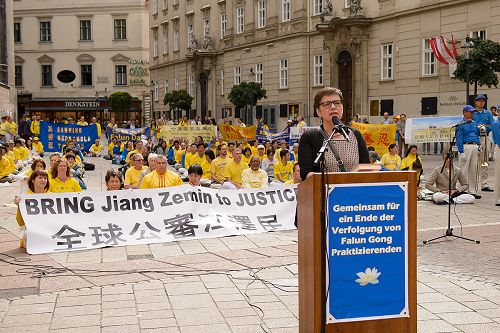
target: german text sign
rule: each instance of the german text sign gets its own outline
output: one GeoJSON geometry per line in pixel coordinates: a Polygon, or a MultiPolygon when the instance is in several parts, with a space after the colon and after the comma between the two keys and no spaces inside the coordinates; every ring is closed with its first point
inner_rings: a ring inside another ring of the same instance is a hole
{"type": "Polygon", "coordinates": [[[408,305],[408,280],[407,225],[408,221],[407,202],[407,183],[366,184],[352,184],[332,185],[328,195],[328,209],[327,220],[328,224],[327,243],[328,250],[327,263],[327,323],[383,319],[409,316],[408,305]]]}

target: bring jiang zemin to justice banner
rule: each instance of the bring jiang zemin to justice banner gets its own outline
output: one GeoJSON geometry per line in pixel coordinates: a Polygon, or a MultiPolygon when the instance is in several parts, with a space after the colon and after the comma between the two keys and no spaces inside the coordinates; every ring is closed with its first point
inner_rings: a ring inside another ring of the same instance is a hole
{"type": "Polygon", "coordinates": [[[294,223],[296,208],[296,186],[285,186],[262,189],[220,190],[186,185],[177,187],[154,189],[70,193],[26,194],[21,197],[19,207],[27,229],[27,253],[34,254],[99,248],[103,247],[157,243],[181,240],[189,240],[255,233],[277,230],[295,229],[294,223]]]}

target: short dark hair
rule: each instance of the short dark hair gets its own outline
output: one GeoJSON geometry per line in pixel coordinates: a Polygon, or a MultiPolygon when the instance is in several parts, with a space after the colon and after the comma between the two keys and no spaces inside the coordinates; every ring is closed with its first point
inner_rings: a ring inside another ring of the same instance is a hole
{"type": "Polygon", "coordinates": [[[34,186],[34,181],[36,177],[41,176],[46,178],[47,180],[47,182],[45,186],[44,187],[45,192],[47,192],[49,188],[50,184],[49,183],[49,177],[46,171],[42,170],[35,170],[37,171],[33,171],[28,180],[28,185],[29,189],[33,192],[35,191],[34,186]]]}
{"type": "Polygon", "coordinates": [[[111,170],[108,170],[105,176],[105,183],[107,184],[109,180],[113,177],[118,177],[120,181],[120,189],[123,189],[124,187],[124,183],[121,172],[113,169],[109,169],[111,170]]]}
{"type": "Polygon", "coordinates": [[[216,159],[215,158],[215,155],[213,151],[211,149],[207,149],[205,152],[205,156],[206,155],[212,160],[216,159]]]}
{"type": "Polygon", "coordinates": [[[39,158],[40,159],[36,159],[32,162],[31,167],[31,168],[34,172],[36,168],[36,166],[38,163],[42,163],[44,169],[46,168],[46,164],[44,160],[39,158]]]}
{"type": "Polygon", "coordinates": [[[316,94],[314,98],[314,109],[318,109],[320,105],[321,100],[324,96],[337,95],[340,97],[341,102],[343,102],[343,96],[341,90],[337,88],[331,87],[326,87],[321,89],[316,93],[316,94]]]}
{"type": "Polygon", "coordinates": [[[204,149],[205,148],[205,144],[202,142],[201,142],[197,144],[197,148],[199,148],[201,145],[204,149]]]}
{"type": "Polygon", "coordinates": [[[76,156],[75,155],[71,153],[67,153],[65,156],[66,160],[70,158],[72,158],[76,160],[76,156]]]}
{"type": "Polygon", "coordinates": [[[281,149],[280,152],[280,158],[282,158],[286,156],[286,154],[290,153],[289,152],[289,150],[287,149],[281,149]]]}
{"type": "Polygon", "coordinates": [[[293,168],[293,172],[295,172],[297,167],[301,167],[300,166],[298,162],[296,162],[295,164],[294,162],[293,168]]]}
{"type": "Polygon", "coordinates": [[[179,140],[177,140],[177,139],[173,141],[174,146],[175,144],[179,144],[180,143],[179,140]]]}
{"type": "Polygon", "coordinates": [[[395,143],[393,143],[388,146],[388,150],[390,150],[397,146],[395,143]]]}
{"type": "Polygon", "coordinates": [[[203,175],[203,171],[202,167],[198,164],[192,164],[188,169],[188,174],[195,174],[201,176],[203,175]]]}

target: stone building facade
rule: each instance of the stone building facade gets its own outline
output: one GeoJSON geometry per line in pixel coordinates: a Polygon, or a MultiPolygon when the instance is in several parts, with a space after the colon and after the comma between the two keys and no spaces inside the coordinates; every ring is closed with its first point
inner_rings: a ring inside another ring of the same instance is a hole
{"type": "Polygon", "coordinates": [[[143,108],[149,108],[150,83],[149,74],[148,2],[144,0],[109,0],[105,1],[85,0],[77,2],[58,0],[43,1],[27,0],[16,0],[14,4],[14,18],[13,28],[15,56],[16,87],[18,94],[18,103],[19,113],[40,114],[42,118],[52,120],[85,116],[89,122],[91,115],[102,119],[114,117],[121,122],[132,118],[144,121],[143,108]],[[108,96],[115,91],[125,91],[131,94],[134,100],[133,105],[129,112],[121,113],[113,112],[108,105],[108,96]]]}
{"type": "Polygon", "coordinates": [[[13,38],[9,28],[13,25],[13,4],[12,0],[7,0],[0,3],[0,116],[10,116],[16,119],[16,96],[14,70],[14,56],[13,47],[14,43],[13,38]]]}

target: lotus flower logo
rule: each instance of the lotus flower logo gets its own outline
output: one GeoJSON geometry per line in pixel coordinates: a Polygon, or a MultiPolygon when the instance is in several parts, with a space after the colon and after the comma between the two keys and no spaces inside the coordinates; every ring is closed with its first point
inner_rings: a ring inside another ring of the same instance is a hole
{"type": "Polygon", "coordinates": [[[368,284],[378,284],[379,282],[378,278],[381,274],[380,271],[379,273],[375,267],[373,268],[366,268],[365,272],[360,272],[356,273],[359,278],[354,281],[358,283],[362,286],[366,286],[368,284]]]}

